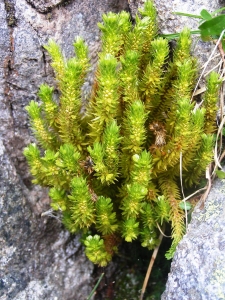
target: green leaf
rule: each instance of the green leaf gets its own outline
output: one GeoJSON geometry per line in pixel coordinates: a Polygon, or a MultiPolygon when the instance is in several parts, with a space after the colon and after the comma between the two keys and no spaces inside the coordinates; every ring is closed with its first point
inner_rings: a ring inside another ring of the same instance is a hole
{"type": "Polygon", "coordinates": [[[173,14],[184,16],[195,18],[202,19],[204,18],[200,15],[197,15],[185,13],[179,12],[173,12],[173,14]]]}
{"type": "MultiPolygon", "coordinates": [[[[180,34],[181,33],[174,33],[170,34],[162,34],[158,36],[168,39],[169,40],[170,40],[174,39],[179,38],[180,34]]],[[[191,33],[189,34],[199,34],[202,32],[199,30],[194,30],[189,32],[191,33]]]]}
{"type": "Polygon", "coordinates": [[[221,7],[223,8],[218,9],[213,12],[212,13],[211,15],[213,16],[222,11],[225,10],[225,7],[221,7]]]}
{"type": "Polygon", "coordinates": [[[208,20],[212,19],[212,16],[211,15],[207,10],[203,9],[200,13],[200,14],[204,20],[208,20]]]}
{"type": "Polygon", "coordinates": [[[216,175],[217,173],[218,178],[223,179],[225,178],[225,172],[221,170],[216,170],[216,175]]]}
{"type": "Polygon", "coordinates": [[[199,26],[199,28],[201,31],[201,35],[204,37],[215,35],[220,35],[221,33],[225,28],[225,15],[221,15],[219,16],[218,16],[206,21],[199,26]]]}
{"type": "Polygon", "coordinates": [[[190,210],[192,207],[191,203],[187,201],[181,201],[179,205],[180,208],[184,210],[190,210]]]}

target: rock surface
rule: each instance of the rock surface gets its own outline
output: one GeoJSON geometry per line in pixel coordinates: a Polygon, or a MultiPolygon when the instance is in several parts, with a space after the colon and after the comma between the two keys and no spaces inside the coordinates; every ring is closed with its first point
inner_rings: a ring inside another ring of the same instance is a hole
{"type": "Polygon", "coordinates": [[[58,219],[47,217],[41,217],[41,214],[49,209],[49,200],[45,189],[32,185],[27,165],[22,153],[24,147],[33,140],[28,123],[27,113],[24,108],[31,99],[35,99],[40,84],[46,82],[53,84],[53,74],[49,64],[49,60],[42,46],[52,37],[61,45],[66,56],[72,55],[74,38],[78,35],[85,37],[91,51],[92,61],[96,60],[99,43],[99,33],[96,23],[100,21],[102,13],[109,11],[119,11],[127,7],[126,1],[49,1],[0,0],[0,56],[2,64],[0,71],[0,159],[1,163],[0,176],[0,300],[17,299],[53,300],[60,299],[86,299],[94,285],[92,274],[94,266],[86,259],[78,237],[71,237],[62,227],[58,219]]]}
{"type": "MultiPolygon", "coordinates": [[[[32,185],[27,165],[22,154],[23,148],[33,140],[28,123],[27,113],[24,108],[31,99],[37,99],[38,88],[42,82],[53,84],[53,75],[48,57],[43,46],[51,38],[55,39],[61,46],[66,57],[72,56],[73,48],[72,43],[77,35],[84,37],[89,47],[93,64],[97,59],[97,52],[99,48],[99,31],[96,25],[101,19],[102,13],[109,11],[118,11],[129,8],[133,16],[144,1],[130,0],[128,6],[128,0],[45,0],[0,0],[0,57],[2,64],[0,71],[0,159],[1,163],[0,176],[0,300],[17,299],[55,300],[60,299],[67,300],[86,299],[93,285],[93,266],[85,257],[78,237],[71,237],[62,227],[58,219],[47,217],[41,217],[41,214],[49,209],[49,200],[45,189],[32,185]]],[[[218,4],[209,1],[155,0],[159,15],[159,20],[161,31],[168,32],[180,31],[187,22],[187,18],[181,18],[170,14],[171,11],[182,11],[192,13],[199,13],[202,8],[209,8],[213,10],[218,4]]],[[[205,61],[211,48],[207,46],[195,48],[195,54],[200,53],[203,61],[205,61]]],[[[91,75],[84,87],[84,94],[90,90],[92,80],[91,75]]],[[[170,291],[168,286],[167,291],[169,296],[170,291]]]]}
{"type": "Polygon", "coordinates": [[[162,296],[161,300],[175,300],[179,299],[186,300],[220,300],[225,299],[225,212],[225,180],[217,180],[214,185],[202,209],[200,204],[196,206],[194,213],[192,215],[192,220],[188,228],[187,233],[178,246],[171,266],[171,270],[167,281],[166,290],[162,296]]]}

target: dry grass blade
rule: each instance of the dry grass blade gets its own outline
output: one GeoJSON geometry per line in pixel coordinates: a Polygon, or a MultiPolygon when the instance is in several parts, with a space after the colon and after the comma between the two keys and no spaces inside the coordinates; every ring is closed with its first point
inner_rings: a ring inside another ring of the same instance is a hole
{"type": "Polygon", "coordinates": [[[206,170],[206,178],[208,181],[206,186],[206,190],[204,194],[202,196],[200,200],[200,204],[199,207],[202,208],[203,208],[205,201],[210,191],[212,186],[212,182],[211,173],[210,171],[212,163],[206,170]]]}
{"type": "Polygon", "coordinates": [[[94,294],[100,283],[104,275],[104,273],[102,273],[95,286],[91,292],[91,294],[89,295],[87,300],[91,300],[93,295],[94,295],[94,294]]]}
{"type": "Polygon", "coordinates": [[[200,75],[192,95],[191,100],[192,102],[195,93],[202,78],[203,77],[207,67],[209,63],[212,59],[214,55],[214,54],[218,48],[222,39],[223,36],[225,32],[225,28],[221,33],[221,34],[218,40],[217,41],[215,46],[210,56],[205,65],[201,74],[202,75],[200,75]]]}
{"type": "MultiPolygon", "coordinates": [[[[203,189],[206,189],[200,200],[200,206],[204,205],[204,203],[211,189],[213,181],[216,175],[216,171],[218,168],[222,169],[221,162],[225,155],[225,149],[222,153],[222,137],[223,133],[222,132],[224,125],[225,121],[224,110],[224,95],[223,86],[222,84],[220,95],[219,112],[220,110],[221,121],[217,131],[214,152],[214,168],[212,162],[206,170],[206,178],[208,181],[206,187],[203,189]]],[[[224,74],[225,72],[225,68],[224,51],[222,47],[221,41],[225,32],[223,29],[219,38],[216,43],[215,47],[212,52],[209,58],[203,67],[203,70],[199,78],[192,96],[193,97],[202,93],[207,89],[204,87],[198,90],[196,90],[202,77],[206,77],[211,71],[219,67],[218,73],[220,73],[220,77],[223,83],[225,80],[224,74]],[[217,48],[220,53],[216,56],[220,55],[221,59],[219,63],[207,72],[205,72],[208,65],[211,60],[215,58],[214,54],[217,48]]],[[[201,106],[202,102],[195,105],[194,111],[201,106]]],[[[189,196],[190,198],[193,194],[189,196]]]]}
{"type": "Polygon", "coordinates": [[[143,299],[146,289],[148,282],[152,269],[153,266],[158,253],[159,248],[161,244],[163,238],[165,227],[163,224],[162,232],[160,234],[159,239],[159,243],[157,247],[155,247],[155,248],[152,255],[148,268],[145,278],[142,288],[140,298],[139,296],[139,300],[143,300],[143,299]]]}
{"type": "Polygon", "coordinates": [[[187,231],[188,223],[188,216],[186,204],[186,200],[184,200],[185,198],[183,187],[182,172],[182,152],[180,152],[180,180],[181,188],[183,199],[182,201],[184,202],[185,212],[185,221],[186,229],[187,231]]]}
{"type": "Polygon", "coordinates": [[[158,228],[160,232],[163,236],[164,237],[170,238],[173,236],[169,235],[171,236],[165,235],[165,234],[159,225],[158,222],[156,223],[158,228]]]}
{"type": "Polygon", "coordinates": [[[218,145],[221,141],[222,142],[222,132],[225,121],[225,116],[224,116],[221,122],[217,132],[215,147],[214,152],[214,160],[215,164],[214,169],[212,173],[213,176],[218,166],[221,170],[222,168],[222,167],[220,163],[221,159],[220,159],[222,148],[222,144],[218,147],[218,145]]]}

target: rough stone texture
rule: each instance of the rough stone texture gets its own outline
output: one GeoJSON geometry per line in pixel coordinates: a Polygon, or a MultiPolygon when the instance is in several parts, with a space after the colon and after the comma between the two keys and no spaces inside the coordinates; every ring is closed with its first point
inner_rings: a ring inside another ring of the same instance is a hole
{"type": "MultiPolygon", "coordinates": [[[[84,255],[82,246],[79,241],[79,237],[70,236],[62,227],[58,219],[40,216],[49,209],[49,200],[45,189],[32,185],[26,162],[22,154],[23,148],[33,140],[28,124],[27,114],[24,108],[31,99],[36,99],[39,85],[44,82],[54,84],[48,57],[42,47],[50,38],[54,38],[62,47],[63,51],[66,56],[72,55],[74,38],[78,35],[85,37],[90,48],[92,60],[95,61],[97,56],[96,51],[99,46],[99,33],[96,23],[101,21],[101,14],[110,10],[117,11],[126,8],[126,1],[66,1],[63,6],[56,6],[60,1],[32,1],[36,8],[24,0],[6,0],[0,2],[0,57],[1,61],[0,76],[0,157],[1,164],[0,176],[0,300],[13,299],[17,300],[21,299],[53,300],[86,299],[94,284],[92,276],[93,266],[84,255]],[[39,13],[46,10],[51,7],[51,12],[47,14],[39,13]]],[[[86,83],[86,91],[90,84],[86,83]]]]}
{"type": "MultiPolygon", "coordinates": [[[[24,108],[31,99],[37,99],[38,86],[44,82],[54,84],[48,56],[42,46],[53,37],[61,46],[66,57],[72,56],[73,48],[72,43],[77,35],[84,37],[90,49],[90,55],[94,64],[97,59],[97,52],[99,48],[99,31],[96,25],[101,19],[102,13],[109,11],[118,11],[128,8],[128,0],[72,0],[68,1],[58,0],[0,0],[0,58],[2,63],[0,69],[0,197],[0,300],[19,299],[55,300],[59,299],[68,300],[85,299],[93,286],[92,274],[93,266],[85,257],[78,237],[71,237],[61,226],[58,219],[46,217],[40,217],[42,213],[49,209],[49,201],[46,190],[32,185],[27,165],[22,154],[23,148],[33,140],[28,123],[27,115],[24,108]]],[[[217,5],[216,1],[170,0],[155,0],[159,15],[160,27],[163,32],[180,31],[183,25],[190,24],[189,19],[171,15],[170,11],[181,11],[193,13],[197,13],[203,8],[209,8],[213,10],[217,5]]],[[[199,42],[194,52],[201,55],[203,62],[208,58],[210,47],[199,42]]],[[[134,14],[143,1],[129,0],[130,11],[134,14]]],[[[84,96],[90,89],[92,79],[91,74],[84,88],[84,96]]]]}
{"type": "Polygon", "coordinates": [[[61,5],[65,2],[67,2],[64,0],[27,0],[27,2],[33,6],[37,11],[43,13],[51,11],[53,8],[59,6],[61,3],[61,5]]]}
{"type": "Polygon", "coordinates": [[[178,247],[173,260],[165,291],[161,299],[164,300],[175,300],[179,299],[186,300],[220,300],[225,299],[225,211],[225,180],[217,180],[214,185],[202,210],[200,205],[196,206],[195,210],[192,216],[192,220],[188,228],[187,234],[183,238],[178,247]]]}

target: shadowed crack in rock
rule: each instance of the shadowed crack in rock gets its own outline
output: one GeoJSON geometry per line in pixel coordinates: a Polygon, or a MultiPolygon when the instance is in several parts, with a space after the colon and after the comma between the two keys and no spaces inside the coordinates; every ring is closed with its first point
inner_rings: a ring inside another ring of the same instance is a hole
{"type": "Polygon", "coordinates": [[[8,26],[14,27],[15,25],[16,27],[16,23],[17,21],[15,15],[15,5],[14,0],[4,0],[5,8],[7,15],[7,22],[8,26]]]}

